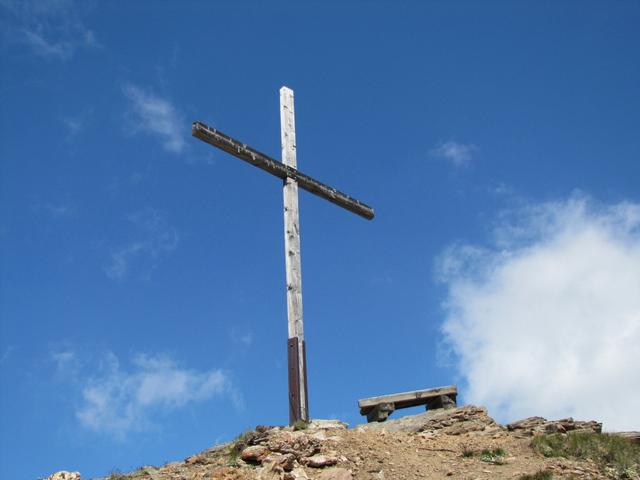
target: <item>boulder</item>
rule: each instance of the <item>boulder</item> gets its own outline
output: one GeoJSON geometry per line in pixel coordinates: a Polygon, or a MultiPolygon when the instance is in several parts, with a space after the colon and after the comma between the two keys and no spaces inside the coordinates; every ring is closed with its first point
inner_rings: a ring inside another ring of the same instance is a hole
{"type": "Polygon", "coordinates": [[[507,429],[512,432],[520,433],[527,436],[532,436],[537,434],[554,433],[566,433],[572,431],[602,433],[602,424],[595,421],[577,421],[570,417],[565,419],[555,420],[549,421],[542,417],[529,417],[522,420],[511,423],[507,425],[507,429]]]}
{"type": "Polygon", "coordinates": [[[284,454],[291,453],[298,459],[311,456],[320,451],[320,441],[300,431],[290,432],[284,431],[270,436],[263,444],[271,451],[284,454]]]}
{"type": "Polygon", "coordinates": [[[310,467],[317,468],[322,468],[334,465],[338,463],[338,458],[330,455],[317,454],[303,460],[304,464],[310,467]]]}
{"type": "Polygon", "coordinates": [[[397,431],[413,433],[423,432],[427,434],[434,433],[456,435],[472,432],[476,434],[487,435],[492,435],[504,429],[488,416],[486,408],[469,405],[457,408],[432,410],[418,415],[408,416],[395,420],[389,420],[383,423],[370,423],[359,428],[367,430],[397,431]]]}
{"type": "Polygon", "coordinates": [[[256,445],[254,446],[250,446],[241,451],[240,458],[247,463],[261,463],[264,458],[270,453],[268,449],[264,446],[260,445],[256,445]]]}
{"type": "Polygon", "coordinates": [[[290,453],[283,454],[275,452],[277,453],[270,453],[265,457],[261,460],[265,463],[272,463],[287,472],[292,471],[295,465],[296,459],[294,455],[290,453]]]}

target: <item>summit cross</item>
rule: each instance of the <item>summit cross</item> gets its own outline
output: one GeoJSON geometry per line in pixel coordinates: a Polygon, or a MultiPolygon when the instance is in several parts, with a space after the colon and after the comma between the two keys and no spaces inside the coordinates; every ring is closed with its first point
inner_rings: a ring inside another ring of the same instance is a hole
{"type": "Polygon", "coordinates": [[[257,167],[283,179],[285,251],[288,327],[288,375],[289,397],[289,418],[291,425],[299,420],[309,421],[306,366],[306,353],[303,324],[301,276],[300,239],[298,199],[298,187],[310,192],[369,220],[373,219],[374,213],[372,208],[357,200],[304,174],[297,169],[295,129],[294,96],[292,89],[283,86],[280,90],[280,110],[282,163],[215,129],[200,122],[193,122],[191,135],[257,167]]]}

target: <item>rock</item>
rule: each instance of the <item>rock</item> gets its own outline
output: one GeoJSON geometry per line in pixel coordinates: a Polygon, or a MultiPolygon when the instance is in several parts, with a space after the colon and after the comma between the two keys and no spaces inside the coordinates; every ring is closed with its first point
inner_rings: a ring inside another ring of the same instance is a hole
{"type": "Polygon", "coordinates": [[[348,424],[344,422],[337,420],[312,420],[308,426],[309,429],[324,430],[345,430],[348,428],[348,424]]]}
{"type": "Polygon", "coordinates": [[[256,445],[254,446],[250,446],[241,451],[240,458],[247,463],[261,463],[266,456],[270,453],[268,449],[264,446],[260,445],[256,445]]]}
{"type": "Polygon", "coordinates": [[[283,431],[269,437],[264,444],[270,451],[284,454],[289,453],[293,454],[298,460],[302,458],[311,456],[320,451],[320,441],[300,431],[291,432],[283,431]]]}
{"type": "Polygon", "coordinates": [[[270,430],[272,430],[279,427],[264,425],[259,425],[255,427],[255,431],[259,433],[264,433],[270,430]]]}
{"type": "Polygon", "coordinates": [[[326,440],[327,439],[327,435],[325,431],[323,430],[321,430],[310,434],[311,437],[321,442],[326,440]]]}
{"type": "Polygon", "coordinates": [[[294,467],[296,460],[295,456],[290,453],[283,454],[279,453],[270,453],[262,459],[263,462],[268,463],[273,463],[287,472],[292,471],[294,467]]]}
{"type": "Polygon", "coordinates": [[[273,462],[263,462],[262,467],[257,470],[256,477],[259,480],[284,480],[284,473],[282,469],[273,462]]]}
{"type": "Polygon", "coordinates": [[[78,472],[59,471],[49,476],[46,480],[80,480],[81,478],[80,473],[78,472]]]}
{"type": "Polygon", "coordinates": [[[309,480],[309,478],[306,473],[304,469],[301,467],[296,467],[298,468],[294,468],[291,472],[285,473],[284,478],[284,480],[309,480]]]}
{"type": "MultiPolygon", "coordinates": [[[[232,467],[220,467],[216,468],[212,471],[210,476],[207,476],[207,480],[249,480],[249,477],[240,469],[232,467]]],[[[165,477],[151,477],[154,478],[167,478],[165,477]]],[[[177,478],[185,478],[181,476],[177,478]]],[[[251,479],[256,478],[252,476],[251,479]]],[[[172,476],[171,478],[176,478],[172,476]]]]}
{"type": "Polygon", "coordinates": [[[422,432],[424,436],[433,433],[455,435],[472,432],[482,435],[493,435],[503,429],[487,414],[486,408],[469,405],[463,407],[448,409],[437,409],[416,415],[404,417],[396,420],[389,420],[384,423],[369,423],[362,428],[370,430],[380,430],[381,434],[385,431],[395,432],[399,431],[413,433],[422,432]]]}
{"type": "Polygon", "coordinates": [[[512,432],[520,433],[524,435],[531,436],[536,434],[551,433],[565,433],[571,431],[576,431],[602,433],[602,424],[595,421],[577,421],[571,418],[549,421],[542,417],[529,417],[522,420],[511,423],[507,425],[507,429],[512,432]]]}
{"type": "Polygon", "coordinates": [[[333,465],[337,464],[338,460],[336,457],[328,455],[317,454],[302,460],[307,466],[315,468],[322,468],[333,465]]]}
{"type": "Polygon", "coordinates": [[[334,467],[323,471],[317,478],[317,480],[352,480],[353,476],[350,470],[338,467],[334,467]]]}

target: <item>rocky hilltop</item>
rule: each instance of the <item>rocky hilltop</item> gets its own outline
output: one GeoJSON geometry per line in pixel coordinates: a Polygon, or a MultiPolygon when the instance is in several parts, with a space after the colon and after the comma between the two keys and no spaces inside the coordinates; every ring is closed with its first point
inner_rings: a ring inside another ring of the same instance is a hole
{"type": "MultiPolygon", "coordinates": [[[[619,478],[640,479],[640,447],[637,434],[631,433],[626,437],[601,434],[602,425],[594,421],[576,421],[570,418],[554,421],[533,417],[504,426],[494,421],[484,408],[469,405],[458,408],[434,410],[381,423],[372,423],[349,430],[343,422],[332,420],[318,420],[292,427],[259,426],[227,444],[219,445],[179,461],[156,467],[144,467],[127,474],[113,473],[108,480],[320,480],[505,479],[540,480],[556,478],[578,479],[619,478]]],[[[76,480],[80,474],[59,471],[50,480],[76,480]]]]}

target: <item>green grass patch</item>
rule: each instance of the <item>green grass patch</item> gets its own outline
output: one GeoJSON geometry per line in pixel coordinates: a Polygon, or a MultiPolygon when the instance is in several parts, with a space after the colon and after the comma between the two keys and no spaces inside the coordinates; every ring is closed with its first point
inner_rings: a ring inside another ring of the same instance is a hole
{"type": "Polygon", "coordinates": [[[598,465],[600,469],[613,468],[616,472],[619,478],[635,478],[640,472],[640,446],[633,444],[629,439],[614,435],[591,433],[570,433],[568,434],[554,434],[537,436],[532,441],[532,448],[547,457],[559,457],[584,460],[590,459],[598,465]]]}
{"type": "Polygon", "coordinates": [[[472,458],[474,455],[474,451],[465,447],[462,453],[462,457],[465,458],[472,458]]]}
{"type": "Polygon", "coordinates": [[[518,480],[552,480],[553,476],[552,472],[547,470],[542,470],[535,473],[536,474],[531,474],[523,475],[518,478],[518,480]]]}
{"type": "Polygon", "coordinates": [[[230,444],[227,457],[229,466],[238,466],[238,460],[242,451],[249,445],[251,440],[259,434],[254,430],[249,430],[242,433],[235,438],[230,444]]]}
{"type": "Polygon", "coordinates": [[[492,463],[498,465],[503,465],[505,462],[504,458],[507,453],[501,448],[496,448],[492,450],[485,449],[481,451],[480,456],[480,460],[488,463],[492,463]]]}
{"type": "Polygon", "coordinates": [[[292,426],[294,431],[305,430],[309,427],[309,423],[302,419],[300,419],[295,422],[292,426]]]}

